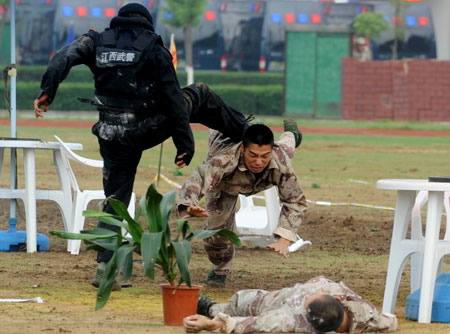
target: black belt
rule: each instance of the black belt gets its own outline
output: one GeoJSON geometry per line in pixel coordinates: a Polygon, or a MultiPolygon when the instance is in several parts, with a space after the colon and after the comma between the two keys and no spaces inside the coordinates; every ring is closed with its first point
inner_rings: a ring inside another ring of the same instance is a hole
{"type": "Polygon", "coordinates": [[[100,111],[99,116],[99,121],[105,123],[109,125],[119,125],[124,127],[128,129],[136,128],[140,122],[149,117],[148,115],[141,113],[136,113],[124,112],[120,113],[104,111],[100,111]]]}
{"type": "Polygon", "coordinates": [[[114,98],[95,95],[92,99],[78,98],[80,102],[89,104],[96,107],[97,109],[101,110],[103,109],[112,112],[123,113],[121,112],[143,113],[148,112],[148,103],[134,100],[118,98],[114,97],[114,98]]]}

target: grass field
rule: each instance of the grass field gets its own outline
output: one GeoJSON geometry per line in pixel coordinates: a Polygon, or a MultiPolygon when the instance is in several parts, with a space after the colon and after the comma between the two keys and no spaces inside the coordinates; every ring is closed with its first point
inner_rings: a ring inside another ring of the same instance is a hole
{"type": "MultiPolygon", "coordinates": [[[[88,284],[96,268],[95,254],[83,251],[79,256],[72,256],[65,252],[65,242],[50,236],[51,252],[38,254],[16,253],[3,253],[0,259],[0,298],[29,298],[40,296],[46,300],[45,304],[0,304],[1,333],[95,333],[100,330],[111,333],[182,333],[182,328],[170,328],[162,325],[162,310],[158,285],[142,277],[142,269],[138,267],[131,280],[133,287],[115,294],[103,310],[94,312],[95,290],[88,284]]],[[[299,231],[302,237],[312,241],[312,247],[283,259],[271,252],[246,246],[237,251],[233,272],[226,287],[221,289],[203,288],[205,293],[220,301],[225,301],[236,289],[253,288],[275,289],[291,285],[322,274],[336,281],[341,280],[380,308],[382,303],[393,218],[393,212],[349,205],[335,206],[320,206],[311,203],[306,218],[299,231]]],[[[377,205],[395,207],[396,192],[377,190],[374,183],[380,178],[426,178],[432,175],[449,175],[450,155],[450,137],[418,137],[305,134],[302,146],[297,150],[294,165],[308,200],[377,205]]],[[[18,129],[19,137],[38,138],[52,142],[54,133],[67,142],[81,142],[84,146],[83,156],[100,159],[96,138],[86,129],[57,129],[24,127],[18,129]]],[[[207,132],[195,132],[196,153],[191,165],[183,170],[184,175],[174,175],[173,161],[176,151],[171,141],[164,143],[162,173],[180,185],[204,159],[207,148],[207,132]]],[[[376,122],[329,122],[308,120],[300,123],[313,127],[334,127],[379,128],[422,130],[450,130],[447,124],[376,122]]],[[[405,298],[409,293],[409,267],[407,266],[401,283],[396,312],[401,320],[401,333],[450,333],[450,324],[433,324],[425,325],[404,319],[405,298]]],[[[138,171],[135,191],[140,197],[156,175],[160,147],[145,151],[138,171]]],[[[57,179],[50,152],[38,152],[36,163],[38,188],[57,188],[57,179]]],[[[43,201],[38,203],[38,232],[45,233],[52,229],[63,229],[58,209],[51,203],[43,201]]],[[[195,244],[191,268],[194,282],[201,283],[210,268],[201,244],[195,244]]],[[[82,188],[101,189],[101,171],[73,165],[82,188]]],[[[7,200],[0,200],[1,212],[0,229],[5,230],[9,213],[7,200]]],[[[9,154],[6,154],[0,187],[9,187],[9,154]]],[[[24,185],[21,151],[19,154],[18,177],[20,188],[24,185]]],[[[162,193],[173,187],[161,180],[159,188],[162,193]]],[[[282,125],[282,120],[277,118],[264,119],[272,125],[282,125]]],[[[0,136],[9,137],[9,127],[0,127],[0,136]]],[[[195,226],[202,226],[204,221],[200,219],[192,221],[195,226]]],[[[18,229],[25,229],[24,220],[19,219],[18,229]]],[[[87,222],[87,227],[95,226],[95,222],[87,222]]],[[[450,268],[447,263],[444,268],[448,272],[450,268]]]]}

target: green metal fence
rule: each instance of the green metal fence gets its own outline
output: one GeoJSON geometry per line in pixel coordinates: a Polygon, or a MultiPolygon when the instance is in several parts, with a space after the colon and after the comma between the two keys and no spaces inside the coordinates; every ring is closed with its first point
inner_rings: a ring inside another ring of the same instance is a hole
{"type": "Polygon", "coordinates": [[[350,56],[350,30],[331,26],[324,27],[296,26],[287,30],[286,44],[285,90],[284,97],[285,114],[313,118],[341,118],[341,59],[350,56]]]}

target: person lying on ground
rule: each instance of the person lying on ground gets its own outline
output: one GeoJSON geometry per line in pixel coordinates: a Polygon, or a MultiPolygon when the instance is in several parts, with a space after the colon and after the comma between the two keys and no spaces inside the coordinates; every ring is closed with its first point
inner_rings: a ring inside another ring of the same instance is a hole
{"type": "Polygon", "coordinates": [[[218,304],[207,297],[200,295],[197,310],[197,314],[186,317],[183,322],[186,332],[193,333],[204,330],[228,333],[283,332],[296,333],[323,333],[332,332],[343,333],[390,332],[398,329],[398,321],[395,315],[379,313],[374,305],[357,294],[349,288],[343,282],[337,283],[322,276],[318,276],[303,284],[299,283],[292,287],[274,291],[258,290],[243,290],[236,292],[226,304],[218,304]]]}

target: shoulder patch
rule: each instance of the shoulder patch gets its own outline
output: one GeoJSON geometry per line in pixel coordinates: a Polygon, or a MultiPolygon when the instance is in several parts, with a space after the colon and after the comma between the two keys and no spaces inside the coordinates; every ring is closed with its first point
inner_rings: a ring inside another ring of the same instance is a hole
{"type": "Polygon", "coordinates": [[[90,27],[89,32],[97,32],[95,29],[91,28],[90,27]]]}

